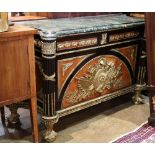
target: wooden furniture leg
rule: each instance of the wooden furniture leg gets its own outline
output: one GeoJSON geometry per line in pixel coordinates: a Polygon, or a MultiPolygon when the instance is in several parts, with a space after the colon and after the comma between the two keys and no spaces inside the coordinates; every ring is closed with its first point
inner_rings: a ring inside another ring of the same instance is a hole
{"type": "Polygon", "coordinates": [[[14,124],[21,124],[20,121],[19,116],[20,118],[20,116],[17,111],[18,111],[18,108],[16,104],[10,104],[12,105],[8,105],[8,107],[11,113],[8,119],[9,123],[14,124]]]}
{"type": "Polygon", "coordinates": [[[30,99],[30,107],[31,121],[33,133],[32,131],[33,134],[35,144],[36,142],[37,144],[39,140],[38,139],[38,128],[37,113],[36,98],[37,97],[34,97],[30,99]]]}
{"type": "Polygon", "coordinates": [[[5,124],[5,115],[4,106],[2,107],[0,107],[1,116],[2,124],[5,124]]]}

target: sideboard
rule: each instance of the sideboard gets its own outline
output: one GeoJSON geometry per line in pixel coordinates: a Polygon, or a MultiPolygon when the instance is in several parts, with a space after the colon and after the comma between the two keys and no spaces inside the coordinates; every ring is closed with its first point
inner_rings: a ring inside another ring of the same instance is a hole
{"type": "MultiPolygon", "coordinates": [[[[18,106],[23,100],[28,100],[31,117],[32,126],[33,130],[32,131],[34,139],[34,142],[38,142],[38,133],[37,112],[37,104],[36,87],[35,68],[34,39],[34,35],[37,31],[34,29],[22,26],[10,26],[7,32],[4,32],[0,33],[0,79],[1,83],[0,90],[0,108],[2,111],[2,122],[5,123],[5,115],[4,106],[9,106],[12,112],[11,106],[12,107],[15,102],[18,106]]],[[[13,122],[15,118],[16,120],[19,118],[18,115],[11,115],[10,120],[13,122]],[[18,116],[16,117],[13,116],[18,116]]]]}
{"type": "Polygon", "coordinates": [[[54,19],[48,19],[33,21],[16,22],[16,24],[20,24],[34,28],[38,30],[38,32],[35,36],[36,64],[36,70],[38,102],[38,106],[43,109],[42,119],[46,126],[46,130],[43,136],[46,141],[51,142],[56,138],[56,133],[53,129],[53,125],[59,120],[59,118],[106,101],[111,99],[134,91],[137,80],[144,71],[140,73],[138,72],[138,68],[141,52],[141,38],[143,38],[144,32],[144,23],[143,19],[134,18],[121,14],[114,14],[110,15],[106,15],[82,17],[54,19]]]}

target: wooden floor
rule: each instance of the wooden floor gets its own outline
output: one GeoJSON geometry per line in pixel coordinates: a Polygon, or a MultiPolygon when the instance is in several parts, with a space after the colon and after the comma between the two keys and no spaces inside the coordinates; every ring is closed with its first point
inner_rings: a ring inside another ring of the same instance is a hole
{"type": "MultiPolygon", "coordinates": [[[[90,143],[94,142],[96,143],[105,142],[109,142],[125,133],[130,131],[138,127],[138,126],[146,121],[149,115],[149,104],[137,105],[133,105],[133,103],[127,99],[127,100],[123,99],[119,99],[120,105],[110,109],[102,110],[106,108],[101,105],[85,110],[79,113],[74,114],[61,119],[57,125],[55,125],[55,130],[58,132],[58,136],[55,142],[58,143],[73,143],[86,142],[90,143]]],[[[18,111],[20,115],[21,125],[12,126],[6,122],[6,126],[0,125],[0,143],[29,143],[33,142],[31,134],[31,127],[29,110],[20,108],[18,111]]],[[[44,142],[41,138],[42,133],[44,129],[44,126],[41,122],[41,118],[39,114],[38,115],[40,135],[40,142],[44,142]]],[[[6,120],[10,113],[6,107],[6,120]]],[[[148,101],[146,97],[146,104],[148,101]]],[[[108,104],[110,103],[105,103],[108,104]]]]}

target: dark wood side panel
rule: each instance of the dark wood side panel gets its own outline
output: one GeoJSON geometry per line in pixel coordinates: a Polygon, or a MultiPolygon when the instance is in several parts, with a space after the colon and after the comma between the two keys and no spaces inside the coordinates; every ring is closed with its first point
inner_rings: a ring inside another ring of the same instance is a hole
{"type": "Polygon", "coordinates": [[[146,32],[147,48],[147,60],[148,74],[147,72],[148,76],[148,87],[150,102],[150,116],[148,120],[149,124],[153,126],[155,126],[155,71],[154,73],[155,67],[155,13],[146,13],[146,32]]]}
{"type": "Polygon", "coordinates": [[[74,17],[89,16],[93,16],[107,14],[111,14],[107,12],[27,12],[25,13],[26,15],[39,16],[46,17],[51,19],[60,18],[65,18],[74,17]]]}
{"type": "Polygon", "coordinates": [[[154,85],[155,87],[155,73],[153,72],[155,65],[155,13],[146,13],[146,30],[147,46],[147,55],[148,59],[147,63],[148,67],[148,85],[154,85]]]}

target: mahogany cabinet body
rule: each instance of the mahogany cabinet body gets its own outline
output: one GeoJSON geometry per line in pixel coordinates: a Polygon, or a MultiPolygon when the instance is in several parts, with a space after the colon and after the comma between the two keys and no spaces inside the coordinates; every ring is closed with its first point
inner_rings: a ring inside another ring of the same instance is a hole
{"type": "Polygon", "coordinates": [[[146,37],[147,53],[147,61],[148,73],[147,71],[148,79],[148,87],[150,103],[150,116],[148,120],[148,121],[150,125],[155,126],[155,74],[154,70],[155,66],[155,13],[151,12],[145,14],[146,20],[146,37]]]}
{"type": "Polygon", "coordinates": [[[36,33],[36,30],[31,28],[27,28],[22,26],[13,26],[9,28],[8,32],[6,32],[0,33],[0,79],[1,83],[0,90],[0,106],[9,105],[15,103],[19,103],[24,100],[30,100],[31,113],[33,129],[34,139],[35,142],[38,142],[38,135],[37,118],[36,97],[36,88],[35,67],[34,46],[34,33],[36,33]]]}

